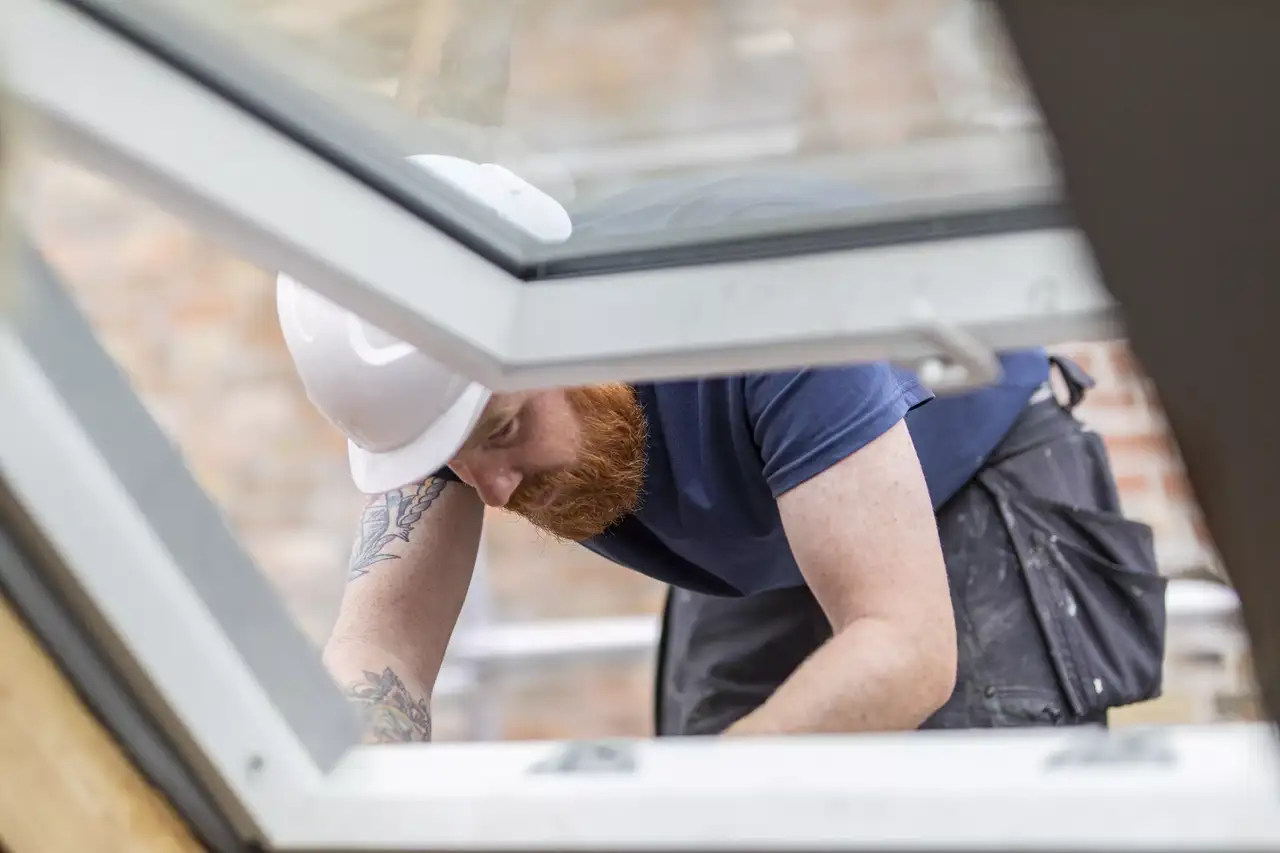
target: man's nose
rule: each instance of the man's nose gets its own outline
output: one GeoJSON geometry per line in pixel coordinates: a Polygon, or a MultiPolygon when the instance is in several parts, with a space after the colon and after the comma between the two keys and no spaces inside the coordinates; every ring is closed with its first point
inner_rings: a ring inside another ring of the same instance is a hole
{"type": "Polygon", "coordinates": [[[504,469],[490,472],[478,472],[473,484],[482,501],[488,506],[498,508],[505,507],[521,482],[521,476],[516,472],[509,469],[504,469]]]}

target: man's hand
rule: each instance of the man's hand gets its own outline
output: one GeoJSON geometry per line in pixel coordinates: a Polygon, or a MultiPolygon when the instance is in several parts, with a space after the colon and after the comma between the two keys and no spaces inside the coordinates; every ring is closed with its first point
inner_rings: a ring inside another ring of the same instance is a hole
{"type": "Polygon", "coordinates": [[[370,499],[365,508],[351,558],[348,583],[335,627],[324,651],[324,662],[350,700],[361,708],[367,721],[366,743],[429,741],[431,737],[430,694],[470,582],[479,542],[483,507],[472,489],[432,478],[423,481],[370,499]]]}
{"type": "Polygon", "coordinates": [[[905,730],[916,728],[948,700],[954,687],[957,654],[954,616],[934,513],[922,472],[905,421],[843,461],[783,495],[778,504],[787,538],[805,579],[832,624],[834,636],[797,669],[765,703],[728,730],[730,735],[905,730]]]}

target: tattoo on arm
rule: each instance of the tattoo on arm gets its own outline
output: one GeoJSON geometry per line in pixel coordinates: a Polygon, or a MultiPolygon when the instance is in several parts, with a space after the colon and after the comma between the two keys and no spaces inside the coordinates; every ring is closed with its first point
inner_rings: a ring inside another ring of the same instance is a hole
{"type": "Polygon", "coordinates": [[[346,692],[347,697],[361,705],[366,721],[365,741],[378,744],[416,742],[429,742],[431,738],[431,715],[426,699],[415,700],[399,677],[388,667],[380,673],[364,671],[364,680],[350,684],[346,692]]]}
{"type": "Polygon", "coordinates": [[[421,482],[394,490],[374,498],[367,505],[362,515],[360,533],[353,549],[349,571],[349,580],[354,580],[368,573],[374,564],[387,560],[399,559],[399,555],[385,552],[386,546],[397,539],[408,543],[411,531],[447,485],[447,481],[432,477],[421,482]]]}

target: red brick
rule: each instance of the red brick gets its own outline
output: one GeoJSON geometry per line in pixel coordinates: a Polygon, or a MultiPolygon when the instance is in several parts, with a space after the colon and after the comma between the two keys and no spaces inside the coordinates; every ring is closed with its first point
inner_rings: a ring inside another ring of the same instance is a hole
{"type": "Polygon", "coordinates": [[[1161,477],[1161,486],[1167,496],[1173,500],[1183,503],[1195,505],[1196,499],[1188,479],[1181,470],[1167,471],[1161,477]]]}
{"type": "Polygon", "coordinates": [[[1138,393],[1134,386],[1103,386],[1099,385],[1088,392],[1083,405],[1086,410],[1109,408],[1139,408],[1145,406],[1145,402],[1138,393]]]}
{"type": "Polygon", "coordinates": [[[1124,381],[1142,380],[1147,374],[1129,348],[1126,346],[1113,349],[1110,354],[1110,363],[1117,378],[1124,381]]]}
{"type": "Polygon", "coordinates": [[[1147,493],[1155,489],[1155,481],[1152,477],[1142,474],[1125,474],[1116,476],[1116,485],[1123,499],[1127,500],[1147,493]]]}
{"type": "Polygon", "coordinates": [[[1103,436],[1108,452],[1114,457],[1125,455],[1149,455],[1153,457],[1165,459],[1173,458],[1177,451],[1172,439],[1167,433],[1153,433],[1110,435],[1103,436]]]}

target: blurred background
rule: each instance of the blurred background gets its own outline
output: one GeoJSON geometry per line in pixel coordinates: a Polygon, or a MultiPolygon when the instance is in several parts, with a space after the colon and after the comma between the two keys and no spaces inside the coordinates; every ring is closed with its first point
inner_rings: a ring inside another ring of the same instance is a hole
{"type": "MultiPolygon", "coordinates": [[[[271,39],[267,57],[323,92],[336,80],[372,94],[377,120],[408,153],[437,151],[502,162],[571,206],[656,177],[758,169],[819,171],[847,175],[882,199],[944,200],[1051,185],[1052,155],[1010,55],[984,6],[968,0],[243,0],[202,6],[271,39]]],[[[44,158],[32,171],[23,199],[37,241],[74,292],[105,344],[316,646],[324,641],[344,585],[347,558],[362,500],[348,479],[343,438],[310,407],[294,374],[275,320],[273,272],[256,269],[129,192],[68,164],[44,158]]],[[[651,733],[654,620],[665,592],[656,582],[539,535],[517,518],[491,511],[477,579],[435,697],[437,740],[577,738],[651,733]]],[[[1107,439],[1127,513],[1154,526],[1162,569],[1170,576],[1219,583],[1224,573],[1202,524],[1153,390],[1122,341],[1065,347],[1098,381],[1081,416],[1107,439]]],[[[1256,716],[1246,645],[1229,607],[1200,609],[1171,621],[1166,696],[1116,714],[1119,722],[1203,722],[1256,716]]]]}

